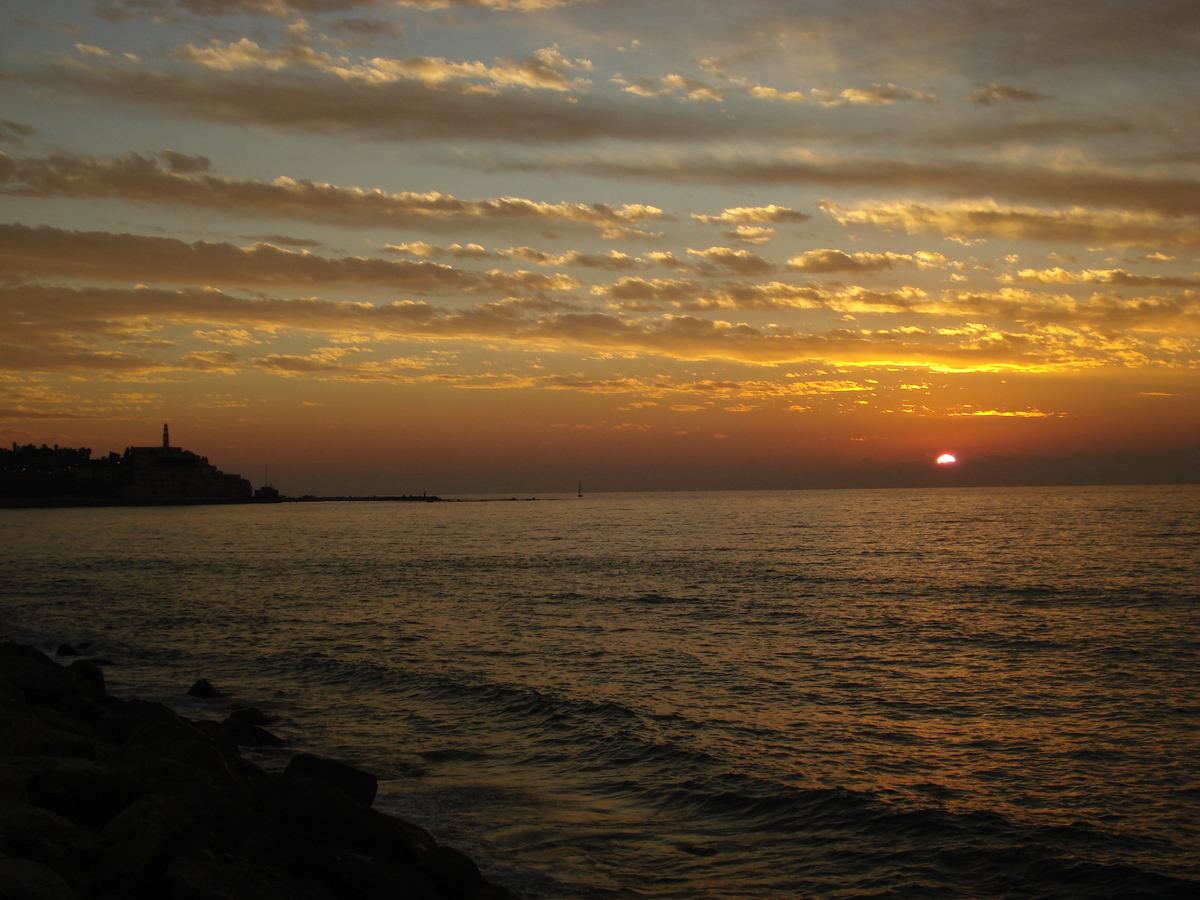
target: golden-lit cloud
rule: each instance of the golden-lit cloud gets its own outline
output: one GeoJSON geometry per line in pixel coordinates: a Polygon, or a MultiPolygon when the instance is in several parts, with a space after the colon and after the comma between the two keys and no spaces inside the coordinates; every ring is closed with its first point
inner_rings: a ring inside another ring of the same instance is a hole
{"type": "Polygon", "coordinates": [[[554,48],[543,48],[520,58],[498,59],[491,65],[476,61],[458,62],[438,57],[379,58],[356,62],[348,58],[314,50],[304,44],[286,44],[268,49],[247,37],[237,41],[205,47],[186,45],[175,50],[178,59],[217,71],[260,70],[279,72],[295,67],[310,68],[348,82],[356,81],[376,85],[405,80],[418,82],[430,88],[451,87],[459,91],[497,93],[499,88],[517,87],[563,91],[587,90],[591,79],[571,73],[591,70],[588,60],[567,60],[554,48]]]}
{"type": "Polygon", "coordinates": [[[700,258],[709,264],[708,268],[713,272],[725,272],[745,276],[761,275],[773,271],[775,266],[759,255],[750,251],[713,246],[702,250],[688,249],[688,253],[700,258]]]}
{"type": "Polygon", "coordinates": [[[29,285],[0,289],[0,312],[21,320],[0,347],[7,369],[14,371],[86,371],[143,373],[195,366],[224,367],[234,355],[204,356],[173,362],[145,356],[90,348],[71,335],[89,334],[117,339],[132,325],[144,331],[147,321],[196,327],[239,328],[327,335],[354,334],[375,340],[484,341],[545,348],[586,346],[684,360],[722,359],[760,365],[827,359],[855,365],[936,366],[942,370],[1046,370],[1096,364],[1110,354],[1196,353],[1192,344],[1156,352],[1154,343],[1064,331],[1016,332],[986,327],[909,333],[844,328],[807,332],[672,314],[643,319],[593,312],[526,313],[508,304],[484,303],[468,309],[443,309],[409,301],[381,305],[314,299],[287,300],[239,298],[216,290],[72,289],[29,285]]]}
{"type": "Polygon", "coordinates": [[[761,207],[737,207],[725,209],[720,215],[713,215],[692,213],[692,218],[705,224],[738,225],[738,226],[768,223],[804,222],[812,218],[811,215],[799,212],[793,209],[772,204],[761,207]]]}
{"type": "Polygon", "coordinates": [[[789,269],[817,274],[875,271],[889,269],[896,265],[940,266],[946,263],[945,257],[938,253],[922,252],[914,254],[899,254],[892,252],[859,252],[852,254],[832,249],[809,250],[787,262],[789,269]]]}
{"type": "Polygon", "coordinates": [[[418,447],[455,447],[465,467],[508,465],[500,433],[520,434],[523,472],[588,455],[665,470],[750,471],[797,448],[833,459],[914,459],[955,446],[966,460],[988,454],[1196,444],[1200,359],[1200,186],[1193,97],[1200,8],[1187,0],[1163,0],[1151,14],[1133,4],[1057,0],[1051,4],[940,3],[873,4],[870,16],[833,1],[754,8],[705,0],[681,6],[574,0],[98,0],[67,24],[48,10],[11,18],[0,73],[0,198],[0,417],[15,439],[97,443],[98,423],[187,415],[235,447],[265,422],[292,437],[337,432],[380,472],[397,462],[371,447],[384,408],[418,447]]]}
{"type": "Polygon", "coordinates": [[[999,280],[1012,283],[1057,284],[1097,284],[1129,287],[1166,288],[1200,288],[1200,276],[1182,277],[1177,276],[1143,275],[1128,272],[1122,269],[1098,270],[1086,270],[1073,273],[1057,267],[1052,269],[1042,270],[1024,269],[1011,276],[1001,276],[999,280]]]}

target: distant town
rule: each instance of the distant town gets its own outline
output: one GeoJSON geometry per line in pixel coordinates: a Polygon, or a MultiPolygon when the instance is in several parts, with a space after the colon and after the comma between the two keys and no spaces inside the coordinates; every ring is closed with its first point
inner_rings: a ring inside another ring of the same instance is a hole
{"type": "Polygon", "coordinates": [[[0,507],[152,505],[219,504],[338,501],[395,501],[438,502],[440,497],[409,495],[378,497],[286,497],[268,484],[254,490],[250,482],[237,474],[226,473],[209,463],[207,458],[170,444],[169,427],[164,423],[161,446],[128,446],[122,455],[115,452],[93,459],[91,449],[12,444],[12,450],[0,448],[0,507]]]}

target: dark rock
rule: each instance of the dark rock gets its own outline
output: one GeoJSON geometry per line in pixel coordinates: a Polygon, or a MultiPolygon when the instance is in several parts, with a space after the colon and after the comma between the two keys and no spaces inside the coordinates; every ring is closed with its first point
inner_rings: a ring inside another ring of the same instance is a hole
{"type": "Polygon", "coordinates": [[[429,869],[430,875],[441,891],[446,900],[473,900],[486,883],[475,864],[462,852],[448,846],[438,846],[429,869]]]}
{"type": "Polygon", "coordinates": [[[323,844],[338,852],[349,851],[368,825],[365,820],[369,811],[337,788],[324,783],[283,775],[272,779],[263,796],[268,815],[290,832],[306,840],[323,844]]]}
{"type": "Polygon", "coordinates": [[[23,691],[18,687],[9,682],[6,678],[0,677],[0,701],[6,701],[20,703],[24,704],[26,699],[23,691]]]}
{"type": "Polygon", "coordinates": [[[342,792],[363,806],[370,807],[374,801],[377,791],[377,780],[375,776],[363,770],[342,762],[305,753],[301,753],[292,758],[285,769],[284,774],[296,778],[301,778],[328,785],[342,792]]]}
{"type": "Polygon", "coordinates": [[[187,693],[191,696],[202,699],[214,699],[222,697],[224,695],[218,690],[206,679],[200,678],[188,689],[187,693]]]}
{"type": "Polygon", "coordinates": [[[83,725],[76,720],[47,710],[25,705],[7,704],[0,707],[0,756],[54,756],[94,758],[96,754],[96,744],[88,737],[83,725]]]}
{"type": "Polygon", "coordinates": [[[88,726],[94,734],[99,734],[95,730],[108,714],[108,710],[100,704],[81,695],[70,695],[60,699],[54,706],[54,711],[60,713],[88,726]]]}
{"type": "Polygon", "coordinates": [[[72,662],[68,667],[71,672],[75,673],[78,677],[92,686],[94,693],[100,696],[104,696],[106,692],[104,672],[97,663],[90,660],[80,659],[72,662]]]}
{"type": "Polygon", "coordinates": [[[231,715],[222,724],[225,734],[229,741],[239,746],[259,747],[264,746],[279,746],[285,743],[281,738],[262,728],[244,721],[237,720],[231,715]]]}
{"type": "Polygon", "coordinates": [[[341,895],[355,900],[368,897],[383,900],[447,900],[434,882],[428,875],[412,865],[391,860],[358,855],[346,858],[344,865],[346,872],[339,886],[341,895]]]}
{"type": "Polygon", "coordinates": [[[93,695],[95,690],[93,685],[71,669],[60,666],[35,648],[8,643],[0,645],[0,678],[22,692],[27,703],[38,706],[52,706],[62,697],[74,694],[93,695]]]}
{"type": "MultiPolygon", "coordinates": [[[[31,860],[47,866],[64,875],[71,872],[79,855],[94,845],[96,837],[93,832],[85,831],[66,819],[48,810],[25,803],[0,802],[0,853],[31,860]]],[[[0,896],[5,896],[3,882],[0,882],[0,896]]]]}
{"type": "Polygon", "coordinates": [[[87,759],[43,757],[12,761],[13,769],[22,773],[29,802],[52,811],[76,824],[99,827],[108,822],[126,803],[127,795],[119,776],[102,764],[87,759]]]}
{"type": "Polygon", "coordinates": [[[45,865],[28,859],[0,857],[0,882],[5,900],[81,900],[80,894],[71,888],[61,875],[45,865]]]}
{"type": "Polygon", "coordinates": [[[259,709],[254,707],[240,708],[234,709],[226,719],[242,723],[260,727],[270,724],[270,719],[259,709]]]}
{"type": "Polygon", "coordinates": [[[55,655],[60,657],[65,656],[81,656],[80,652],[66,643],[62,643],[57,649],[55,655]]]}
{"type": "Polygon", "coordinates": [[[255,863],[227,854],[191,854],[175,860],[166,868],[163,897],[169,900],[337,900],[337,895],[322,885],[303,881],[280,869],[255,863]]]}
{"type": "Polygon", "coordinates": [[[514,900],[508,891],[485,882],[472,862],[456,850],[441,846],[422,828],[372,809],[378,785],[374,775],[336,760],[299,753],[282,773],[270,775],[239,755],[238,744],[279,742],[258,723],[267,721],[258,709],[237,710],[222,722],[186,719],[162,704],[107,697],[100,669],[84,659],[64,668],[34,648],[0,643],[0,899],[5,900],[433,900],[514,900]]]}
{"type": "Polygon", "coordinates": [[[400,862],[409,863],[422,868],[430,868],[438,847],[432,836],[420,827],[392,816],[371,810],[368,816],[360,822],[360,833],[356,837],[355,848],[356,852],[400,862]]]}

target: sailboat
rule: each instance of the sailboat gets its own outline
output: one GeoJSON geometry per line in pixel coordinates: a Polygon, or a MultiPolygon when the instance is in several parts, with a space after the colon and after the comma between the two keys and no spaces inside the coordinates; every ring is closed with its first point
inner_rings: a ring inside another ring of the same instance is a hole
{"type": "Polygon", "coordinates": [[[578,486],[578,498],[583,498],[582,487],[581,481],[578,486]]]}

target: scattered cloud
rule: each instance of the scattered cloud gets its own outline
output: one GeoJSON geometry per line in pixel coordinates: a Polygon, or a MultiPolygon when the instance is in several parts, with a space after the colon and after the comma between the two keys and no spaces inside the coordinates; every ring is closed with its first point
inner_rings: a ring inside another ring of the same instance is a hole
{"type": "Polygon", "coordinates": [[[717,225],[748,225],[770,223],[805,222],[813,217],[787,207],[769,205],[761,207],[738,207],[725,209],[721,214],[713,215],[692,213],[692,218],[704,224],[717,225]]]}
{"type": "Polygon", "coordinates": [[[1035,102],[1051,99],[1046,95],[1024,89],[1016,88],[996,83],[989,83],[981,86],[966,97],[967,101],[980,105],[990,105],[1007,102],[1035,102]]]}

